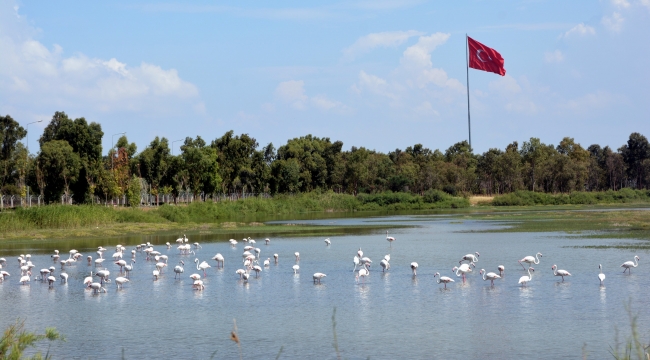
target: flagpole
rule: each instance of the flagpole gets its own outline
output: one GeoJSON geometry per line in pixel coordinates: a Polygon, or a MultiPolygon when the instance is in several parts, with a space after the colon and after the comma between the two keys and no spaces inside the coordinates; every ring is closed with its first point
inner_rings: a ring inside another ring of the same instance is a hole
{"type": "Polygon", "coordinates": [[[466,69],[467,89],[467,93],[468,113],[468,122],[469,140],[469,144],[471,150],[471,131],[470,110],[470,105],[469,86],[468,65],[468,37],[466,33],[466,69]]]}

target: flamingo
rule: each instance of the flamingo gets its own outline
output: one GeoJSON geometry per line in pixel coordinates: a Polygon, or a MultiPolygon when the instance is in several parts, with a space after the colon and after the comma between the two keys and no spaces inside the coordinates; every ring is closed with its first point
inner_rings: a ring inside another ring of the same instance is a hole
{"type": "Polygon", "coordinates": [[[326,245],[326,246],[330,246],[331,242],[329,238],[326,238],[324,241],[326,245]]]}
{"type": "Polygon", "coordinates": [[[269,267],[270,265],[270,258],[268,258],[264,261],[263,265],[266,267],[269,267]]]}
{"type": "Polygon", "coordinates": [[[293,265],[293,267],[292,267],[295,275],[296,274],[299,272],[299,265],[293,265]]]}
{"type": "Polygon", "coordinates": [[[23,284],[21,285],[26,285],[27,282],[30,282],[31,279],[30,276],[26,275],[25,276],[21,276],[20,280],[18,281],[23,284]]]}
{"type": "Polygon", "coordinates": [[[52,287],[54,283],[55,281],[56,283],[56,278],[53,276],[51,275],[47,277],[49,287],[52,287]]]}
{"type": "Polygon", "coordinates": [[[599,268],[600,272],[598,276],[599,280],[600,280],[600,284],[603,285],[603,283],[606,277],[604,273],[602,271],[602,266],[603,265],[599,264],[599,268]]]}
{"type": "Polygon", "coordinates": [[[275,263],[276,264],[278,263],[278,259],[279,255],[276,253],[273,255],[275,263]]]}
{"type": "Polygon", "coordinates": [[[382,268],[382,272],[384,272],[390,268],[390,265],[386,259],[382,259],[380,262],[380,264],[382,268]]]}
{"type": "Polygon", "coordinates": [[[262,270],[262,268],[258,265],[256,265],[252,267],[252,270],[256,272],[256,279],[259,275],[259,274],[262,270]]]}
{"type": "Polygon", "coordinates": [[[184,268],[183,267],[184,263],[181,259],[181,261],[179,261],[179,265],[175,266],[174,271],[176,275],[175,274],[175,279],[177,274],[179,276],[184,272],[184,268]]]}
{"type": "Polygon", "coordinates": [[[391,258],[390,254],[386,254],[388,255],[385,255],[384,259],[388,262],[390,262],[390,258],[391,258]]]}
{"type": "Polygon", "coordinates": [[[454,282],[454,280],[448,277],[444,276],[440,276],[440,273],[438,272],[437,271],[434,275],[434,279],[437,275],[439,277],[437,281],[438,284],[443,283],[444,283],[444,287],[446,290],[446,287],[447,283],[454,282]]]}
{"type": "Polygon", "coordinates": [[[354,256],[353,260],[354,266],[353,272],[356,271],[357,266],[359,266],[360,262],[360,260],[358,256],[354,256]]]}
{"type": "Polygon", "coordinates": [[[244,247],[244,251],[249,251],[254,249],[254,247],[249,245],[244,247]]]}
{"type": "Polygon", "coordinates": [[[246,271],[243,269],[238,269],[237,271],[236,269],[236,274],[240,275],[240,279],[242,279],[244,273],[245,275],[246,271]]]}
{"type": "Polygon", "coordinates": [[[201,245],[197,242],[196,242],[192,244],[195,246],[194,247],[196,248],[194,249],[198,249],[201,248],[202,249],[201,245]]]}
{"type": "Polygon", "coordinates": [[[314,283],[318,282],[319,285],[320,283],[322,278],[327,276],[327,275],[323,273],[318,272],[313,274],[313,279],[314,283]]]}
{"type": "MultiPolygon", "coordinates": [[[[89,276],[85,278],[84,279],[83,284],[85,285],[89,284],[93,282],[93,272],[91,271],[89,276]]],[[[66,282],[67,280],[67,275],[66,277],[66,282]]]]}
{"type": "Polygon", "coordinates": [[[0,281],[4,281],[5,277],[7,277],[11,275],[6,271],[0,271],[0,281]]]}
{"type": "Polygon", "coordinates": [[[297,262],[300,260],[300,256],[299,252],[295,252],[294,254],[296,259],[296,263],[297,262]]]}
{"type": "Polygon", "coordinates": [[[497,268],[499,272],[500,276],[503,276],[503,272],[505,271],[505,267],[503,265],[499,265],[497,268]]]}
{"type": "Polygon", "coordinates": [[[105,288],[103,287],[101,283],[97,283],[93,282],[94,283],[89,283],[87,287],[92,289],[93,291],[93,293],[97,293],[102,292],[102,291],[106,293],[107,292],[105,288]]]}
{"type": "Polygon", "coordinates": [[[396,240],[395,239],[394,237],[389,237],[388,235],[388,231],[386,231],[386,239],[389,243],[392,248],[392,242],[396,240]]]}
{"type": "Polygon", "coordinates": [[[480,256],[479,252],[475,252],[475,256],[474,254],[468,254],[462,257],[459,263],[460,265],[463,261],[474,262],[478,262],[478,257],[480,256]]]}
{"type": "Polygon", "coordinates": [[[41,281],[45,281],[46,280],[48,275],[50,274],[50,270],[48,269],[41,269],[40,271],[41,277],[41,281]]]}
{"type": "Polygon", "coordinates": [[[124,277],[117,277],[115,280],[116,285],[117,283],[117,288],[123,288],[124,283],[129,282],[130,280],[124,277]]]}
{"type": "Polygon", "coordinates": [[[249,278],[249,273],[245,273],[241,275],[243,276],[242,277],[245,282],[247,282],[249,278]]]}
{"type": "Polygon", "coordinates": [[[124,266],[125,270],[125,273],[128,278],[130,273],[133,270],[134,266],[134,265],[136,261],[137,260],[133,259],[132,258],[131,263],[129,266],[128,264],[124,266]]]}
{"type": "Polygon", "coordinates": [[[217,253],[212,259],[216,261],[217,263],[217,268],[222,267],[223,269],[224,263],[224,256],[219,253],[217,253]]]}
{"type": "Polygon", "coordinates": [[[463,264],[459,266],[461,267],[454,267],[451,271],[456,273],[456,276],[461,277],[461,275],[464,283],[466,279],[465,274],[469,272],[473,272],[470,266],[474,266],[473,262],[468,264],[466,263],[463,264]]]}
{"type": "Polygon", "coordinates": [[[265,241],[265,245],[269,245],[271,241],[269,238],[266,238],[265,241]]]}
{"type": "Polygon", "coordinates": [[[61,279],[61,283],[67,283],[68,278],[68,274],[63,272],[59,275],[61,279]]]}
{"type": "Polygon", "coordinates": [[[358,251],[357,250],[357,255],[360,259],[363,258],[363,252],[360,247],[358,251]]]}
{"type": "Polygon", "coordinates": [[[364,284],[365,283],[365,279],[368,275],[369,277],[369,271],[365,268],[361,268],[358,273],[355,277],[355,279],[357,282],[358,283],[360,277],[364,278],[363,279],[364,284]]]}
{"type": "Polygon", "coordinates": [[[237,242],[238,241],[234,239],[230,239],[229,241],[230,243],[233,247],[236,246],[237,242]]]}
{"type": "Polygon", "coordinates": [[[88,266],[92,265],[92,256],[88,255],[90,256],[87,256],[87,262],[88,266]]]}
{"type": "Polygon", "coordinates": [[[120,273],[122,273],[123,267],[127,265],[126,261],[121,259],[121,260],[116,261],[115,264],[119,266],[120,268],[120,273]]]}
{"type": "Polygon", "coordinates": [[[207,277],[206,270],[207,268],[211,268],[211,267],[208,263],[204,261],[199,264],[199,259],[197,258],[196,257],[194,262],[197,264],[197,270],[203,270],[204,274],[204,277],[207,277]]]}
{"type": "Polygon", "coordinates": [[[364,266],[369,267],[371,265],[372,261],[371,259],[367,257],[364,257],[360,259],[360,261],[364,266]]]}
{"type": "Polygon", "coordinates": [[[200,291],[204,290],[205,287],[203,281],[201,280],[195,280],[193,284],[193,286],[196,290],[200,290],[200,291]]]}
{"type": "Polygon", "coordinates": [[[518,261],[524,270],[526,270],[522,263],[523,262],[528,263],[530,268],[531,263],[532,264],[538,265],[540,261],[539,258],[543,257],[542,256],[542,254],[538,252],[535,256],[536,257],[531,256],[527,256],[522,259],[518,261]]]}
{"type": "Polygon", "coordinates": [[[103,282],[110,282],[110,279],[107,278],[110,276],[110,272],[107,270],[101,270],[97,272],[94,275],[100,278],[100,284],[104,285],[103,284],[103,282]]]}
{"type": "Polygon", "coordinates": [[[417,276],[416,271],[418,267],[419,266],[417,262],[412,262],[410,265],[411,268],[413,273],[413,276],[417,276]]]}
{"type": "Polygon", "coordinates": [[[153,274],[154,281],[156,281],[160,275],[160,271],[156,269],[157,270],[153,270],[152,274],[153,274]]]}
{"type": "Polygon", "coordinates": [[[194,280],[195,281],[200,279],[200,277],[201,279],[200,274],[195,274],[197,273],[190,275],[190,279],[194,280]]]}
{"type": "Polygon", "coordinates": [[[557,265],[553,265],[552,268],[553,271],[554,269],[554,275],[556,276],[560,276],[562,277],[562,281],[564,281],[564,276],[571,276],[571,275],[568,271],[564,270],[558,270],[557,265]]]}
{"type": "Polygon", "coordinates": [[[481,269],[479,273],[483,275],[483,280],[485,281],[490,280],[491,282],[491,286],[494,286],[494,280],[497,279],[501,279],[501,276],[496,274],[493,272],[485,273],[485,269],[481,269]]]}
{"type": "Polygon", "coordinates": [[[51,255],[51,257],[55,263],[56,262],[58,261],[60,257],[59,252],[59,250],[54,250],[54,253],[55,254],[51,255]]]}
{"type": "Polygon", "coordinates": [[[641,259],[637,256],[634,257],[635,262],[629,261],[626,262],[621,265],[621,267],[625,268],[624,270],[624,274],[626,270],[627,271],[631,274],[631,268],[633,267],[637,267],[638,265],[638,261],[641,259]]]}
{"type": "Polygon", "coordinates": [[[530,267],[528,269],[528,276],[525,276],[525,275],[521,277],[520,278],[518,283],[523,285],[521,286],[526,286],[528,282],[529,282],[532,280],[532,276],[531,271],[535,272],[534,268],[530,267]]]}
{"type": "Polygon", "coordinates": [[[167,264],[162,262],[159,262],[155,264],[156,269],[158,270],[160,274],[161,274],[165,266],[166,268],[167,264]]]}

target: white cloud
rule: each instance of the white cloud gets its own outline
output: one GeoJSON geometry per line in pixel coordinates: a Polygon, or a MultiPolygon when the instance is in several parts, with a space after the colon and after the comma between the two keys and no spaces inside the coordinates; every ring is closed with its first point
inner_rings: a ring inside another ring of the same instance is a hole
{"type": "Polygon", "coordinates": [[[303,80],[291,80],[289,81],[282,82],[276,87],[275,94],[277,98],[289,104],[294,108],[300,110],[306,109],[309,105],[322,110],[329,110],[337,108],[341,109],[345,109],[345,106],[341,103],[330,99],[323,95],[320,95],[309,98],[305,92],[303,80]]]}
{"type": "Polygon", "coordinates": [[[504,94],[516,94],[522,91],[521,87],[515,79],[509,75],[504,76],[500,77],[495,80],[490,82],[488,86],[490,90],[498,92],[504,94]]]}
{"type": "Polygon", "coordinates": [[[448,77],[447,73],[442,69],[433,67],[431,53],[439,46],[445,43],[449,38],[451,34],[441,33],[436,33],[429,36],[421,36],[416,44],[407,48],[404,52],[400,62],[400,67],[399,71],[403,73],[407,80],[407,84],[421,88],[425,88],[427,84],[432,83],[442,88],[446,88],[460,92],[464,92],[465,88],[460,81],[448,77]]]}
{"type": "Polygon", "coordinates": [[[615,6],[619,8],[627,8],[631,5],[630,4],[627,0],[611,0],[611,3],[615,6]]]}
{"type": "Polygon", "coordinates": [[[564,57],[563,53],[559,50],[556,50],[552,52],[546,52],[544,57],[546,62],[551,63],[559,63],[563,61],[564,57]]]}
{"type": "Polygon", "coordinates": [[[572,99],[564,103],[561,107],[577,113],[587,113],[599,109],[605,108],[617,103],[623,102],[624,100],[620,95],[616,95],[605,91],[596,91],[598,92],[587,94],[577,98],[572,99]]]}
{"type": "Polygon", "coordinates": [[[412,37],[421,35],[424,33],[410,29],[409,31],[398,31],[388,32],[372,33],[361,37],[353,44],[349,47],[343,50],[344,59],[351,60],[364,53],[368,52],[377,47],[395,47],[402,44],[412,37]]]}
{"type": "Polygon", "coordinates": [[[425,101],[420,104],[416,106],[413,110],[416,115],[424,117],[439,116],[439,112],[434,109],[432,105],[429,101],[425,101]]]}
{"type": "Polygon", "coordinates": [[[583,23],[582,23],[575,26],[566,32],[562,35],[559,37],[565,37],[565,38],[577,36],[580,36],[595,35],[596,32],[594,28],[583,23]]]}
{"type": "Polygon", "coordinates": [[[81,108],[85,111],[124,111],[168,112],[174,109],[196,109],[204,111],[198,98],[199,92],[196,86],[182,79],[175,69],[163,69],[159,66],[145,62],[137,66],[131,66],[114,58],[107,60],[92,58],[82,53],[65,57],[63,48],[55,44],[49,48],[31,37],[38,32],[21,17],[15,16],[9,17],[5,16],[0,27],[0,46],[4,54],[0,58],[0,95],[14,104],[25,104],[34,108],[34,99],[39,99],[39,106],[60,106],[81,108]]]}
{"type": "Polygon", "coordinates": [[[647,7],[649,11],[650,9],[650,0],[640,0],[640,4],[643,6],[647,7]]]}
{"type": "Polygon", "coordinates": [[[602,24],[609,30],[613,32],[620,32],[622,29],[623,24],[625,20],[620,13],[616,12],[613,12],[611,16],[604,16],[601,21],[602,24]]]}

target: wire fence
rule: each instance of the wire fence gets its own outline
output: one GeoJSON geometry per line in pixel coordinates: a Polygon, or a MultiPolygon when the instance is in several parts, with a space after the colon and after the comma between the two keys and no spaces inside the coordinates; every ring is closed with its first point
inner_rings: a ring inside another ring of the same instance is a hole
{"type": "MultiPolygon", "coordinates": [[[[141,193],[139,206],[152,207],[159,206],[165,204],[172,204],[176,205],[210,201],[215,202],[234,201],[251,198],[263,198],[267,199],[273,197],[268,193],[233,193],[225,194],[221,193],[207,194],[203,193],[195,194],[190,191],[182,191],[177,194],[162,194],[156,195],[146,192],[141,193]]],[[[22,207],[28,207],[41,206],[46,204],[42,196],[38,195],[33,195],[22,197],[18,195],[0,195],[0,209],[8,209],[22,207]]],[[[92,203],[107,206],[128,206],[130,205],[126,194],[118,197],[103,199],[97,196],[92,199],[92,203]]],[[[61,195],[59,204],[64,205],[71,205],[80,203],[74,197],[74,195],[61,195]]]]}

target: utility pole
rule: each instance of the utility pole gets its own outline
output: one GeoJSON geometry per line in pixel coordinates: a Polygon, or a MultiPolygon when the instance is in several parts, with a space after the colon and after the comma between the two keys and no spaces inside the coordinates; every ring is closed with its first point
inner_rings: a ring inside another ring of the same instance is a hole
{"type": "Polygon", "coordinates": [[[183,139],[179,140],[172,141],[172,147],[171,145],[172,149],[171,149],[172,151],[172,157],[174,153],[174,148],[173,144],[176,142],[183,141],[183,139]]]}

